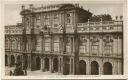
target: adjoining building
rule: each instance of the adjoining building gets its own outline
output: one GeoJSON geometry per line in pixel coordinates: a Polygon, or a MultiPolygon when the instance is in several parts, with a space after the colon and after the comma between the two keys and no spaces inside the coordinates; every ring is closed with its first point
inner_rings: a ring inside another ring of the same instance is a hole
{"type": "Polygon", "coordinates": [[[33,71],[37,70],[41,70],[42,72],[49,71],[52,73],[57,72],[61,74],[75,74],[75,70],[78,68],[79,72],[79,74],[86,75],[114,75],[119,74],[117,75],[123,74],[123,23],[122,19],[114,20],[110,21],[90,22],[89,19],[92,15],[92,13],[86,10],[85,10],[77,4],[59,4],[57,5],[42,6],[37,8],[36,8],[32,5],[31,4],[29,9],[25,9],[25,6],[22,6],[21,17],[22,15],[22,23],[20,23],[16,25],[11,25],[5,26],[5,65],[10,67],[15,66],[15,63],[20,63],[23,69],[25,69],[33,71]],[[76,67],[77,64],[79,67],[76,67]]]}

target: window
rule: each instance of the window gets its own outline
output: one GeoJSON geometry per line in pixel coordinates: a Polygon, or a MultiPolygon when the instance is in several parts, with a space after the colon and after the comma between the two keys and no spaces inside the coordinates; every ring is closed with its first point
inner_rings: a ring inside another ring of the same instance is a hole
{"type": "Polygon", "coordinates": [[[67,14],[67,23],[71,23],[71,14],[67,14]]]}
{"type": "Polygon", "coordinates": [[[106,36],[106,39],[104,39],[104,52],[106,56],[108,56],[112,53],[112,49],[113,39],[112,41],[111,36],[106,36]]]}
{"type": "Polygon", "coordinates": [[[49,15],[45,15],[44,18],[46,19],[44,21],[45,25],[49,25],[50,23],[49,18],[50,20],[50,16],[49,15]]]}
{"type": "Polygon", "coordinates": [[[51,41],[50,38],[46,38],[45,41],[45,51],[51,51],[51,43],[50,45],[51,41]]]}
{"type": "Polygon", "coordinates": [[[41,43],[42,45],[42,41],[41,37],[37,37],[37,41],[36,48],[37,51],[41,51],[42,46],[41,43]]]}
{"type": "Polygon", "coordinates": [[[36,18],[36,22],[37,28],[39,28],[41,24],[41,19],[40,15],[37,15],[36,18]]]}
{"type": "Polygon", "coordinates": [[[112,46],[108,45],[105,45],[105,53],[108,54],[112,53],[112,46]]]}
{"type": "Polygon", "coordinates": [[[67,17],[71,17],[71,15],[69,14],[67,14],[67,17]]]}
{"type": "Polygon", "coordinates": [[[109,56],[112,52],[112,45],[110,43],[106,43],[104,47],[104,51],[106,56],[109,56]]]}
{"type": "Polygon", "coordinates": [[[9,41],[7,39],[5,42],[5,48],[8,49],[9,49],[9,41]]]}
{"type": "Polygon", "coordinates": [[[93,55],[97,55],[99,51],[99,40],[94,36],[92,40],[91,50],[92,54],[93,55]]]}
{"type": "Polygon", "coordinates": [[[69,19],[67,19],[67,23],[71,23],[71,20],[69,19]]]}
{"type": "Polygon", "coordinates": [[[86,45],[82,45],[81,47],[80,45],[80,53],[86,53],[86,45]]]}
{"type": "Polygon", "coordinates": [[[46,20],[47,20],[51,17],[48,15],[46,15],[44,16],[46,20]]]}
{"type": "Polygon", "coordinates": [[[58,27],[58,24],[54,24],[54,27],[58,27]]]}
{"type": "Polygon", "coordinates": [[[54,51],[59,51],[59,38],[55,38],[54,41],[54,51]]]}
{"type": "Polygon", "coordinates": [[[29,27],[30,25],[30,19],[31,18],[27,17],[25,19],[25,25],[29,27]]]}
{"type": "Polygon", "coordinates": [[[58,17],[58,15],[56,13],[54,16],[54,19],[57,19],[58,17]]]}
{"type": "Polygon", "coordinates": [[[91,52],[92,50],[92,54],[97,54],[98,52],[98,45],[92,45],[91,52]]]}
{"type": "Polygon", "coordinates": [[[83,40],[80,46],[80,53],[86,53],[86,42],[84,41],[83,40]]]}
{"type": "Polygon", "coordinates": [[[71,41],[68,37],[66,45],[66,52],[71,52],[71,41]]]}

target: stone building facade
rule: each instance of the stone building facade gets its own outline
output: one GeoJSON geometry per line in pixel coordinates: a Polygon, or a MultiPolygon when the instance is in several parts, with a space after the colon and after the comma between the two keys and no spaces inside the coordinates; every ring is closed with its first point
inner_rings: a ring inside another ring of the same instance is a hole
{"type": "Polygon", "coordinates": [[[15,66],[16,63],[20,63],[23,69],[32,70],[30,71],[39,70],[43,72],[48,71],[52,73],[57,72],[60,74],[75,74],[75,69],[76,60],[75,62],[76,55],[75,57],[76,53],[77,52],[79,63],[78,62],[79,68],[78,66],[79,74],[86,75],[105,75],[109,74],[110,75],[123,74],[123,23],[122,19],[119,19],[110,21],[90,22],[89,19],[92,15],[92,13],[83,9],[83,8],[78,5],[80,4],[58,4],[60,5],[55,5],[43,6],[36,8],[32,5],[28,5],[31,7],[29,9],[25,9],[25,6],[22,6],[21,17],[22,15],[22,23],[20,23],[16,25],[11,25],[5,26],[5,65],[10,67],[15,66]],[[78,35],[77,38],[78,40],[76,44],[75,40],[75,36],[78,35]],[[64,61],[64,56],[66,56],[66,58],[64,61]]]}

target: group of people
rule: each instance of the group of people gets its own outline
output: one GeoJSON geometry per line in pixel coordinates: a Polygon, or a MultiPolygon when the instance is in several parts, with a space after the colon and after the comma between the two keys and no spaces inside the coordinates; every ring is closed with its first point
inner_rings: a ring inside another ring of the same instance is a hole
{"type": "Polygon", "coordinates": [[[27,73],[26,69],[23,70],[21,66],[16,65],[16,69],[15,67],[14,71],[10,71],[10,76],[20,76],[27,75],[27,73]]]}

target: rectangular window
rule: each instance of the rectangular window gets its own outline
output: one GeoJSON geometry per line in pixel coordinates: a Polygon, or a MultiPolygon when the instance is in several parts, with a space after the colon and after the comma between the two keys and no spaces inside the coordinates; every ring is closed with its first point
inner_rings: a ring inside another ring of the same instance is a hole
{"type": "Polygon", "coordinates": [[[71,39],[69,38],[67,39],[66,48],[66,52],[71,52],[71,39]]]}
{"type": "Polygon", "coordinates": [[[112,53],[112,46],[108,45],[105,45],[104,49],[106,56],[108,53],[108,55],[112,53]]]}
{"type": "Polygon", "coordinates": [[[41,37],[37,37],[37,41],[36,48],[37,51],[41,51],[42,49],[42,41],[41,37]]]}
{"type": "Polygon", "coordinates": [[[5,48],[8,49],[9,49],[9,47],[8,42],[10,41],[5,41],[5,48]]]}
{"type": "Polygon", "coordinates": [[[36,17],[36,25],[38,29],[41,24],[41,17],[42,16],[38,15],[36,17]]]}
{"type": "Polygon", "coordinates": [[[45,51],[51,51],[51,41],[48,37],[46,40],[45,38],[45,51]]]}
{"type": "Polygon", "coordinates": [[[66,47],[66,51],[69,52],[71,52],[71,48],[68,44],[66,47]]]}
{"type": "Polygon", "coordinates": [[[98,50],[98,45],[92,45],[91,49],[92,53],[93,54],[97,54],[99,49],[98,50]]]}
{"type": "Polygon", "coordinates": [[[86,53],[86,45],[82,45],[81,47],[80,45],[80,53],[86,53]]]}
{"type": "Polygon", "coordinates": [[[57,39],[54,39],[54,51],[59,51],[59,38],[55,38],[57,39]]]}

